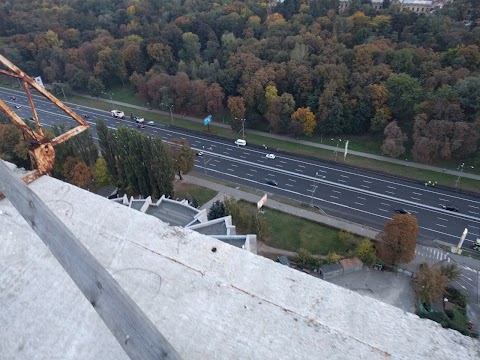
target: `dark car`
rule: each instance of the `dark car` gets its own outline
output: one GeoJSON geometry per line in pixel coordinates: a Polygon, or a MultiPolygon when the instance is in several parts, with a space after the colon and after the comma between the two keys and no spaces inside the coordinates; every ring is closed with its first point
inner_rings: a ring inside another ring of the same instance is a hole
{"type": "Polygon", "coordinates": [[[16,100],[17,99],[16,96],[10,96],[11,101],[12,100],[16,100]]]}
{"type": "Polygon", "coordinates": [[[400,214],[411,214],[410,212],[402,208],[394,208],[394,212],[400,214]]]}
{"type": "Polygon", "coordinates": [[[455,212],[459,212],[459,209],[452,205],[443,205],[442,208],[446,210],[455,212]]]}
{"type": "Polygon", "coordinates": [[[278,183],[274,180],[270,179],[266,179],[266,183],[269,185],[276,186],[278,186],[278,183]]]}

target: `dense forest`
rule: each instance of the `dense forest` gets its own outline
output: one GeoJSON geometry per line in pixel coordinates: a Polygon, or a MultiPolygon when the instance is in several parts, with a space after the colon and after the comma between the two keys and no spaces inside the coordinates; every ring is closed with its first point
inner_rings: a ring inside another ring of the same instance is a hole
{"type": "MultiPolygon", "coordinates": [[[[268,1],[186,0],[16,0],[0,4],[0,52],[30,75],[41,75],[46,82],[62,82],[73,90],[96,94],[116,86],[133,86],[138,96],[156,107],[173,107],[175,112],[196,115],[215,114],[228,108],[234,119],[247,119],[245,126],[278,133],[336,136],[346,134],[384,137],[383,151],[392,156],[400,156],[407,146],[416,160],[426,163],[443,159],[480,158],[478,150],[480,135],[480,6],[479,0],[456,0],[431,13],[419,15],[401,10],[395,2],[386,0],[382,11],[375,11],[367,1],[353,0],[345,13],[338,14],[338,0],[287,0],[272,6],[268,1]]],[[[241,120],[233,120],[232,128],[241,127],[241,120]]]]}

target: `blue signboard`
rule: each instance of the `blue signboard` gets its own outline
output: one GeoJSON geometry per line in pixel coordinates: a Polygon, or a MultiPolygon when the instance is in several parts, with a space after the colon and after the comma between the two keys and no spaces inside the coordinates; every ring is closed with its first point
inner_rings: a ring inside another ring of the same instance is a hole
{"type": "Polygon", "coordinates": [[[203,122],[205,124],[203,125],[207,125],[211,122],[212,116],[212,115],[210,115],[206,117],[203,122]]]}

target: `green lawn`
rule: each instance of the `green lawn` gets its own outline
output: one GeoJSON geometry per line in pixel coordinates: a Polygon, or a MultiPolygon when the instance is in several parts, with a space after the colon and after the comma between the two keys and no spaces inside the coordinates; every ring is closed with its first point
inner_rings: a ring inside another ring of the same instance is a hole
{"type": "Polygon", "coordinates": [[[218,192],[198,185],[185,183],[181,182],[176,182],[174,191],[175,193],[175,198],[184,199],[188,195],[193,196],[197,201],[199,206],[203,205],[216,196],[218,192]]]}
{"type": "MultiPolygon", "coordinates": [[[[271,228],[271,236],[266,242],[267,245],[277,248],[292,251],[296,251],[300,248],[305,248],[313,254],[327,255],[330,251],[334,251],[338,253],[345,253],[349,245],[342,242],[338,237],[339,230],[334,228],[299,217],[294,216],[280,211],[268,208],[264,208],[264,214],[271,228]]],[[[255,210],[255,205],[241,200],[241,203],[255,210]]]]}

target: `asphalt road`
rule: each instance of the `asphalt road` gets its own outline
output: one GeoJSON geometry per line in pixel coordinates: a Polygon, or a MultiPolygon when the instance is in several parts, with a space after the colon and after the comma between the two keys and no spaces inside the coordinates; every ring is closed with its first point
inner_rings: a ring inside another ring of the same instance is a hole
{"type": "MultiPolygon", "coordinates": [[[[205,154],[197,158],[195,164],[196,170],[213,177],[289,198],[304,203],[313,204],[329,214],[379,229],[383,228],[383,224],[394,215],[394,208],[402,208],[412,213],[417,219],[420,227],[419,241],[425,244],[436,238],[456,245],[464,229],[469,230],[464,246],[469,248],[476,237],[480,237],[480,197],[464,194],[451,190],[441,189],[390,176],[343,166],[339,164],[283,153],[279,151],[248,145],[244,147],[235,145],[233,141],[219,138],[166,125],[147,126],[143,129],[138,129],[127,113],[124,119],[115,119],[108,112],[66,103],[81,116],[88,115],[92,134],[96,138],[94,119],[102,119],[111,128],[123,126],[159,136],[166,141],[176,138],[186,139],[194,150],[201,151],[205,154]],[[453,205],[460,209],[458,213],[444,210],[441,205],[453,205]],[[278,186],[266,185],[266,179],[277,181],[278,186]],[[275,153],[275,159],[267,159],[266,154],[275,153]]],[[[42,125],[47,126],[63,123],[72,126],[76,123],[43,97],[34,97],[35,104],[42,125]]],[[[20,117],[29,119],[32,115],[26,97],[22,92],[0,88],[0,97],[13,109],[15,105],[22,107],[15,110],[20,117]],[[12,95],[17,97],[16,101],[9,99],[12,95]]]]}

